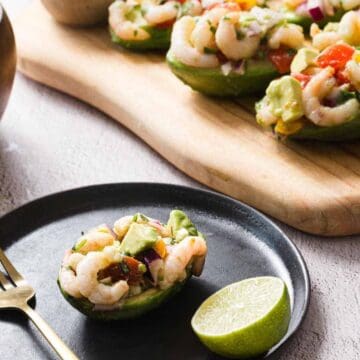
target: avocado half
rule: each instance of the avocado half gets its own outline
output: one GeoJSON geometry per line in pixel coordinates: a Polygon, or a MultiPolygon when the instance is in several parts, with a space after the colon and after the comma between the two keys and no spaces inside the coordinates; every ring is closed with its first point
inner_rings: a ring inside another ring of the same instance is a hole
{"type": "Polygon", "coordinates": [[[344,10],[337,10],[333,16],[328,16],[318,22],[315,22],[311,17],[303,16],[296,14],[295,12],[284,9],[283,11],[282,11],[287,22],[295,24],[302,26],[305,31],[309,31],[311,24],[316,23],[322,28],[323,27],[330,22],[338,22],[344,14],[344,10]]]}
{"type": "Polygon", "coordinates": [[[73,297],[63,290],[58,279],[57,282],[60,290],[65,299],[75,308],[85,315],[92,319],[106,321],[131,319],[139,317],[148,312],[158,307],[170,299],[182,289],[191,276],[190,273],[184,281],[175,283],[174,285],[166,289],[162,290],[155,288],[151,288],[140,294],[130,297],[123,302],[120,308],[112,310],[94,310],[95,305],[85,298],[77,298],[73,297]]]}
{"type": "Polygon", "coordinates": [[[116,35],[112,29],[110,29],[111,38],[114,43],[121,45],[121,46],[130,50],[136,51],[161,50],[167,50],[170,45],[171,34],[172,30],[172,26],[168,28],[164,29],[160,29],[155,27],[147,26],[143,26],[142,29],[146,31],[150,34],[150,38],[143,40],[138,40],[130,41],[124,40],[120,38],[116,35]]]}
{"type": "Polygon", "coordinates": [[[358,114],[352,118],[352,120],[337,126],[327,127],[320,127],[315,125],[311,123],[308,123],[298,132],[288,136],[287,139],[302,140],[312,140],[332,142],[350,141],[360,138],[360,114],[358,114]]]}
{"type": "Polygon", "coordinates": [[[242,74],[231,72],[227,75],[222,74],[221,68],[198,68],[186,65],[179,61],[168,51],[166,59],[172,71],[177,77],[194,90],[198,91],[207,95],[223,97],[230,96],[246,96],[258,93],[264,91],[271,81],[280,75],[274,65],[269,60],[258,60],[248,59],[246,62],[245,72],[242,74]]]}

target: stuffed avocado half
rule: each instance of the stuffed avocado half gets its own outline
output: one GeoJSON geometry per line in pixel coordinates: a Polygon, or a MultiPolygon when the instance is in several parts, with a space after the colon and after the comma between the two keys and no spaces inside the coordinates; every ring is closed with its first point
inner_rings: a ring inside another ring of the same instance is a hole
{"type": "Polygon", "coordinates": [[[271,127],[277,135],[288,138],[330,141],[341,141],[360,138],[360,52],[354,47],[340,41],[320,51],[314,48],[304,48],[300,50],[294,59],[291,68],[291,75],[284,76],[270,83],[264,98],[256,104],[256,117],[259,124],[265,127],[271,127]]]}
{"type": "Polygon", "coordinates": [[[180,290],[192,275],[200,276],[207,252],[207,246],[204,238],[184,212],[177,210],[173,210],[166,225],[159,222],[140,213],[133,216],[125,216],[116,221],[112,229],[106,225],[100,225],[81,236],[72,249],[67,251],[62,263],[58,279],[58,284],[62,294],[69,303],[84,314],[92,318],[102,320],[117,320],[137,317],[159,306],[180,290]]]}
{"type": "Polygon", "coordinates": [[[137,51],[154,50],[168,50],[170,43],[171,33],[173,25],[178,18],[185,15],[195,16],[201,14],[203,10],[200,0],[167,0],[163,1],[155,0],[116,0],[109,8],[109,24],[112,41],[128,49],[137,51]]]}
{"type": "Polygon", "coordinates": [[[297,50],[304,45],[304,37],[302,28],[297,25],[287,23],[282,15],[268,9],[254,7],[249,11],[233,11],[232,7],[225,3],[214,7],[198,18],[186,16],[177,21],[174,27],[172,35],[171,46],[167,55],[167,61],[174,74],[193,89],[208,95],[219,96],[239,96],[255,94],[264,90],[271,80],[289,71],[291,61],[297,50]]]}

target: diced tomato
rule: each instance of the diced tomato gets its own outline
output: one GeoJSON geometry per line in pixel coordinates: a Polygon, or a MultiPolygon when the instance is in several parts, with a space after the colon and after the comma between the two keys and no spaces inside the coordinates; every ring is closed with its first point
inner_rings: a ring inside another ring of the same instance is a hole
{"type": "Polygon", "coordinates": [[[128,277],[128,284],[130,285],[134,284],[138,284],[141,279],[143,275],[144,271],[141,270],[141,265],[144,266],[141,262],[131,257],[125,256],[123,259],[123,264],[126,264],[129,270],[128,277]]]}
{"type": "Polygon", "coordinates": [[[301,83],[302,88],[306,88],[305,87],[310,80],[311,79],[311,75],[308,75],[300,73],[296,73],[296,74],[291,75],[301,83]]]}
{"type": "Polygon", "coordinates": [[[212,4],[206,9],[210,10],[214,8],[218,8],[218,7],[227,9],[231,11],[241,11],[242,9],[240,5],[236,2],[230,1],[232,2],[216,3],[212,4]]]}
{"type": "Polygon", "coordinates": [[[348,84],[350,81],[347,75],[343,69],[342,71],[338,71],[335,76],[337,81],[338,86],[339,85],[348,84]]]}
{"type": "Polygon", "coordinates": [[[182,4],[183,4],[187,1],[185,0],[178,0],[176,1],[182,4]]]}
{"type": "Polygon", "coordinates": [[[161,29],[167,29],[171,27],[175,23],[176,19],[175,18],[170,20],[169,20],[162,23],[160,23],[156,25],[156,28],[161,29]]]}
{"type": "Polygon", "coordinates": [[[268,53],[268,57],[269,59],[277,69],[280,74],[284,74],[290,72],[290,66],[295,54],[292,50],[284,48],[278,48],[280,49],[270,50],[268,53]]]}
{"type": "Polygon", "coordinates": [[[144,271],[142,271],[142,265],[146,271],[145,265],[139,261],[131,257],[125,256],[120,263],[113,264],[104,269],[100,270],[98,274],[98,280],[105,279],[109,277],[111,278],[112,282],[116,282],[120,280],[124,280],[128,282],[129,285],[135,285],[139,283],[142,278],[144,271]]]}
{"type": "Polygon", "coordinates": [[[354,48],[346,44],[336,44],[324,50],[317,58],[316,61],[317,65],[323,68],[329,66],[333,67],[336,71],[343,70],[347,62],[350,61],[354,53],[354,48]]]}

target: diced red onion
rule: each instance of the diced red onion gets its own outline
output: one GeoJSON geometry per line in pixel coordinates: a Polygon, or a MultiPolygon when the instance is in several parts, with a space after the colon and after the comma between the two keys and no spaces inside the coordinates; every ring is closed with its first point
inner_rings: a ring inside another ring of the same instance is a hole
{"type": "Polygon", "coordinates": [[[149,249],[142,253],[142,262],[144,262],[147,267],[154,261],[161,258],[155,250],[151,249],[149,249]]]}
{"type": "Polygon", "coordinates": [[[249,29],[247,33],[248,36],[250,37],[259,35],[262,31],[261,26],[255,21],[250,24],[249,29]]]}
{"type": "Polygon", "coordinates": [[[324,17],[323,3],[322,0],[309,0],[307,4],[307,9],[311,16],[314,21],[319,21],[323,19],[324,17]]]}
{"type": "Polygon", "coordinates": [[[307,7],[307,3],[305,2],[301,4],[295,9],[295,13],[300,16],[309,17],[310,17],[310,15],[307,7]]]}
{"type": "Polygon", "coordinates": [[[150,276],[152,282],[154,283],[156,280],[155,278],[154,280],[151,270],[151,264],[158,260],[161,260],[161,258],[155,250],[151,249],[144,251],[139,257],[141,262],[143,262],[146,266],[148,273],[150,276]]]}
{"type": "Polygon", "coordinates": [[[225,76],[229,75],[230,71],[231,73],[232,67],[231,62],[229,61],[227,62],[221,66],[221,70],[222,72],[225,76]]]}
{"type": "Polygon", "coordinates": [[[148,225],[153,227],[155,228],[161,232],[163,229],[163,227],[160,222],[152,220],[148,223],[148,225]]]}
{"type": "Polygon", "coordinates": [[[233,71],[238,74],[241,75],[243,75],[245,72],[245,61],[241,60],[239,61],[234,64],[233,65],[233,71]]]}
{"type": "Polygon", "coordinates": [[[117,238],[117,235],[116,234],[111,227],[107,225],[107,229],[108,228],[111,235],[115,238],[117,238]]]}

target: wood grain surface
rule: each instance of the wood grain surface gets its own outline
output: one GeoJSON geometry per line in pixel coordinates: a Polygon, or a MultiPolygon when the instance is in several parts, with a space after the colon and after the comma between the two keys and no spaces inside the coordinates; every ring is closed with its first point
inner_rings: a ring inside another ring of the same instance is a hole
{"type": "Polygon", "coordinates": [[[339,145],[327,144],[280,142],[256,125],[252,116],[234,101],[210,99],[192,91],[173,76],[167,68],[162,55],[130,53],[111,45],[106,28],[78,29],[62,26],[54,22],[39,3],[35,2],[14,24],[17,41],[20,70],[29,77],[74,96],[94,106],[122,123],[146,142],[164,157],[187,174],[210,187],[235,197],[297,228],[310,233],[333,236],[360,233],[360,143],[339,145]]]}

